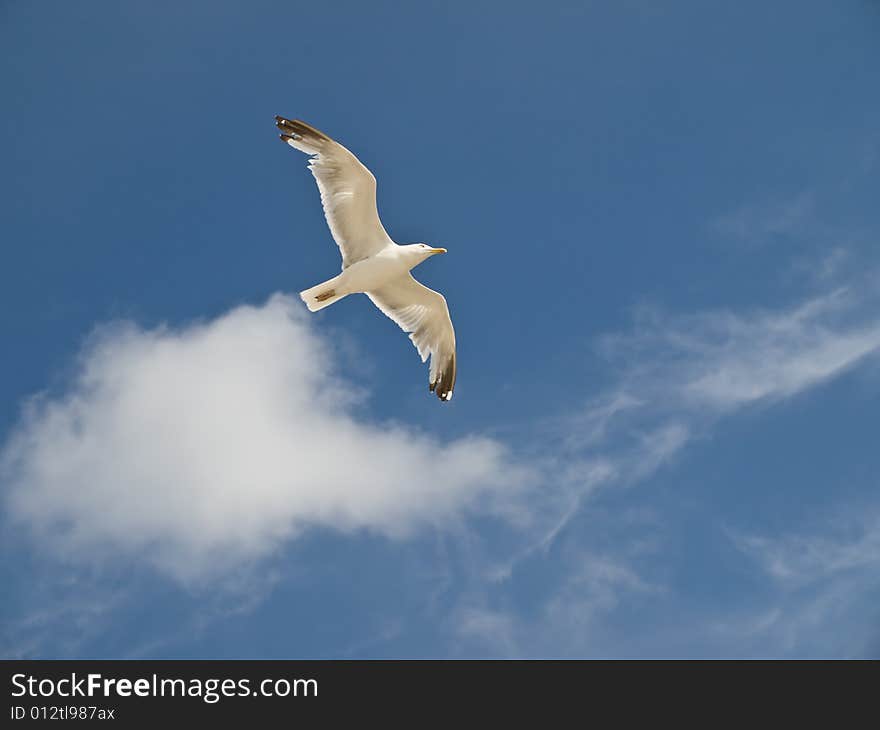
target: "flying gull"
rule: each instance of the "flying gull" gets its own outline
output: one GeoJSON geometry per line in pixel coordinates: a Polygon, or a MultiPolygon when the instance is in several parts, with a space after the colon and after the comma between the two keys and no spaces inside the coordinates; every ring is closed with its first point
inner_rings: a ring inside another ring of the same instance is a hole
{"type": "Polygon", "coordinates": [[[310,311],[318,311],[352,293],[364,293],[387,316],[409,334],[423,362],[430,358],[429,387],[443,402],[451,399],[456,378],[455,336],[446,301],[443,295],[419,283],[410,273],[411,269],[435,254],[446,253],[446,249],[431,247],[424,243],[398,245],[388,235],[379,218],[376,200],[376,178],[346,147],[304,122],[275,116],[282,141],[311,156],[308,166],[317,182],[328,227],[342,254],[342,274],[301,292],[300,296],[310,311]]]}

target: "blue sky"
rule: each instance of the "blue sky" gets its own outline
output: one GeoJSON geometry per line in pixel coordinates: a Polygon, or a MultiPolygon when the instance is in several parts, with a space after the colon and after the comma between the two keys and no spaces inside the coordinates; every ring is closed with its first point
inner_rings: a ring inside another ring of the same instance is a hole
{"type": "Polygon", "coordinates": [[[3,104],[0,196],[4,261],[0,274],[0,480],[2,487],[0,650],[6,657],[718,657],[877,657],[880,653],[880,454],[877,450],[880,346],[880,6],[875,2],[682,2],[509,3],[4,3],[0,28],[3,104]],[[406,337],[359,296],[310,317],[294,294],[336,273],[339,264],[304,157],[277,142],[274,114],[305,119],[351,148],[379,179],[379,213],[395,241],[424,241],[450,249],[418,269],[419,279],[447,295],[458,338],[459,380],[454,402],[444,406],[426,392],[426,373],[406,337]]]}

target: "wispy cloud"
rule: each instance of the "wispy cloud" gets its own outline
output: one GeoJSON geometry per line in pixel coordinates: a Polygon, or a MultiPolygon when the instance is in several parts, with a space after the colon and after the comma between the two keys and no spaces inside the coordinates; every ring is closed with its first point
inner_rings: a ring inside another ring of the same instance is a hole
{"type": "MultiPolygon", "coordinates": [[[[592,399],[581,412],[563,418],[554,425],[562,467],[553,472],[567,501],[556,502],[557,519],[547,521],[526,547],[488,574],[496,582],[515,581],[520,568],[549,553],[556,542],[577,544],[581,538],[567,534],[569,524],[598,505],[611,486],[631,486],[647,479],[675,459],[686,446],[710,433],[719,420],[751,407],[778,404],[828,382],[880,353],[880,303],[873,287],[853,284],[810,297],[784,309],[671,315],[653,310],[641,310],[631,331],[603,338],[598,350],[620,374],[612,386],[592,399]]],[[[461,636],[472,638],[481,627],[499,651],[528,653],[534,648],[521,639],[543,631],[543,654],[592,653],[608,646],[601,637],[607,615],[620,600],[663,587],[645,579],[634,558],[618,550],[607,552],[584,550],[583,565],[547,596],[542,615],[528,623],[507,608],[486,608],[485,594],[477,590],[462,611],[461,636]]],[[[855,564],[875,564],[875,536],[872,531],[856,543],[834,545],[820,541],[772,543],[760,538],[743,538],[740,545],[760,551],[769,571],[791,581],[812,571],[836,571],[855,564]]],[[[720,653],[740,654],[732,637],[736,632],[765,637],[787,613],[779,606],[763,607],[760,616],[726,617],[705,628],[693,627],[709,643],[716,641],[720,653]]],[[[835,601],[824,593],[812,602],[812,613],[801,603],[799,621],[815,623],[819,611],[830,611],[835,601]]],[[[789,651],[793,638],[776,646],[777,655],[789,651]]],[[[630,534],[621,544],[635,542],[630,534]]],[[[859,284],[874,280],[867,274],[859,284]]],[[[763,653],[756,643],[752,653],[763,653]]]]}
{"type": "Polygon", "coordinates": [[[769,579],[769,589],[753,611],[754,619],[745,616],[734,622],[718,622],[714,628],[722,635],[738,635],[766,655],[792,653],[803,656],[869,656],[877,652],[880,640],[878,602],[880,598],[880,516],[875,508],[842,517],[838,515],[822,527],[810,532],[795,532],[774,536],[730,533],[732,542],[769,579]]]}
{"type": "Polygon", "coordinates": [[[805,232],[815,227],[815,197],[812,192],[804,191],[792,197],[761,204],[746,204],[713,220],[710,229],[726,238],[745,245],[759,245],[782,238],[802,237],[805,232]]]}
{"type": "Polygon", "coordinates": [[[877,574],[880,584],[880,515],[868,514],[846,520],[833,520],[838,524],[828,524],[826,532],[809,534],[797,534],[771,537],[755,535],[732,535],[733,542],[741,551],[755,560],[762,570],[782,587],[788,589],[795,589],[851,571],[869,569],[877,574]]]}
{"type": "Polygon", "coordinates": [[[663,589],[640,575],[630,563],[629,557],[588,550],[577,550],[564,560],[570,569],[555,590],[543,596],[530,611],[525,612],[509,608],[493,608],[482,596],[472,603],[465,602],[453,616],[453,631],[458,643],[457,651],[463,655],[485,654],[509,657],[553,657],[599,655],[613,652],[608,641],[608,619],[622,602],[636,598],[643,600],[663,589]]]}
{"type": "Polygon", "coordinates": [[[671,316],[655,309],[641,309],[631,331],[607,336],[599,342],[598,351],[619,374],[616,382],[589,401],[581,411],[562,417],[553,427],[567,468],[558,470],[573,494],[582,494],[604,484],[631,484],[651,476],[692,441],[705,435],[717,420],[751,406],[776,403],[821,385],[880,352],[880,300],[868,285],[856,287],[840,287],[779,310],[757,309],[743,313],[723,310],[671,316]]]}
{"type": "Polygon", "coordinates": [[[26,600],[30,607],[23,614],[0,623],[0,656],[10,659],[24,659],[39,656],[47,658],[65,658],[81,654],[83,647],[102,633],[108,619],[126,606],[129,592],[122,588],[111,588],[82,574],[71,574],[54,583],[37,578],[27,587],[28,597],[18,596],[19,601],[26,600]]]}
{"type": "Polygon", "coordinates": [[[614,398],[687,413],[702,411],[722,414],[753,403],[788,398],[844,371],[880,348],[880,311],[872,294],[840,288],[779,311],[757,310],[746,313],[723,311],[669,317],[650,310],[641,313],[636,329],[631,334],[608,337],[603,344],[606,354],[625,369],[619,392],[614,398]]]}

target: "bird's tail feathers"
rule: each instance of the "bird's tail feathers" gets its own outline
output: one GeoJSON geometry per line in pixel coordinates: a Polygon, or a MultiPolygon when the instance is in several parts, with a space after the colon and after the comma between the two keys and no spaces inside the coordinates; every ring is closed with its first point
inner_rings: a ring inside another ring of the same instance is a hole
{"type": "Polygon", "coordinates": [[[300,292],[300,296],[310,311],[315,312],[324,308],[347,296],[347,292],[339,292],[338,285],[340,276],[336,276],[329,280],[300,292]]]}

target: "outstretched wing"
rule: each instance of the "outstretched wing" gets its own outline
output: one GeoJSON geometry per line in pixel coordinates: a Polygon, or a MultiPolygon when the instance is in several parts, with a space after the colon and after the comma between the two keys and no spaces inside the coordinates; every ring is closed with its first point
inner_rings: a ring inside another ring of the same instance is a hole
{"type": "Polygon", "coordinates": [[[276,124],[281,132],[280,138],[293,147],[312,156],[308,166],[317,182],[326,219],[331,232],[342,253],[343,269],[374,254],[392,242],[381,222],[377,211],[375,177],[350,151],[320,131],[301,121],[275,116],[276,124]]]}
{"type": "Polygon", "coordinates": [[[368,296],[379,309],[409,334],[424,363],[430,355],[429,389],[446,402],[451,399],[456,379],[456,354],[455,335],[445,298],[439,293],[419,283],[410,273],[406,273],[379,289],[368,292],[368,296]]]}

